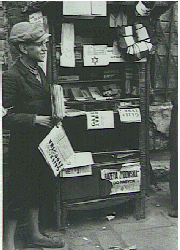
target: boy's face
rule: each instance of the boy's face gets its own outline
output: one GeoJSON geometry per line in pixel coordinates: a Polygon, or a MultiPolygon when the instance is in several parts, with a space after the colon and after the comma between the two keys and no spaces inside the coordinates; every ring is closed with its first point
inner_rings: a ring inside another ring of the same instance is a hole
{"type": "Polygon", "coordinates": [[[34,42],[26,46],[26,50],[27,54],[26,52],[27,57],[31,59],[32,60],[39,62],[43,62],[45,58],[47,49],[47,41],[45,40],[39,43],[34,42]]]}

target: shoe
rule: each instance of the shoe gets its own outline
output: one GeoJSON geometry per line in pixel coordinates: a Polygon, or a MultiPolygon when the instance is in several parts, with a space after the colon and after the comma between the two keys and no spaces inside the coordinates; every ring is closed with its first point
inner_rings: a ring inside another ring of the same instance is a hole
{"type": "Polygon", "coordinates": [[[170,211],[168,215],[171,217],[176,218],[178,218],[178,210],[174,209],[170,211]]]}
{"type": "Polygon", "coordinates": [[[53,237],[43,236],[43,238],[42,239],[32,240],[29,241],[29,246],[32,247],[37,247],[52,248],[63,248],[65,245],[65,241],[61,239],[58,237],[53,237]]]}

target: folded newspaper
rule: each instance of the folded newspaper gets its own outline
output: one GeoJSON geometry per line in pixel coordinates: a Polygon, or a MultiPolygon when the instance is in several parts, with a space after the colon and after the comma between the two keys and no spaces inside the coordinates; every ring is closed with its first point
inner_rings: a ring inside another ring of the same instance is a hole
{"type": "Polygon", "coordinates": [[[61,171],[61,177],[73,177],[77,176],[90,175],[92,174],[91,165],[93,165],[94,164],[91,152],[81,152],[75,153],[65,132],[62,126],[60,124],[58,127],[54,127],[41,143],[39,145],[39,149],[46,161],[53,171],[55,176],[57,177],[60,173],[61,171]],[[64,171],[68,169],[68,172],[64,171]]]}
{"type": "Polygon", "coordinates": [[[74,151],[66,134],[62,126],[60,125],[57,127],[55,126],[40,144],[38,148],[44,157],[47,163],[49,164],[53,171],[55,176],[57,177],[60,172],[64,167],[65,162],[74,154],[74,151]]]}

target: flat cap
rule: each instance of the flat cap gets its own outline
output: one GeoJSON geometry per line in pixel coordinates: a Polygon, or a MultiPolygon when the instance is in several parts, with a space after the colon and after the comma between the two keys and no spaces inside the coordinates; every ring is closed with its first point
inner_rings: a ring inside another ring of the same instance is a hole
{"type": "Polygon", "coordinates": [[[36,23],[33,24],[28,22],[22,22],[15,24],[12,28],[10,34],[10,39],[9,37],[10,42],[14,43],[15,44],[21,42],[29,42],[27,43],[34,42],[40,42],[52,35],[47,33],[46,33],[42,24],[36,23]]]}

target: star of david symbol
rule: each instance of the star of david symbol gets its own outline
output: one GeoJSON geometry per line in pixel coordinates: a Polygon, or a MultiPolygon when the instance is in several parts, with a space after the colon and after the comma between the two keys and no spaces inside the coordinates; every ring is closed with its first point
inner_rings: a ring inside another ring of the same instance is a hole
{"type": "Polygon", "coordinates": [[[98,58],[94,56],[94,58],[92,58],[92,64],[93,62],[95,66],[98,61],[98,58]]]}

